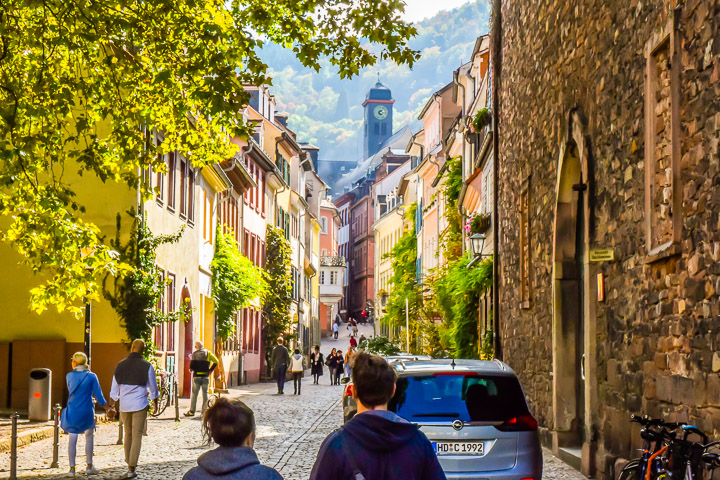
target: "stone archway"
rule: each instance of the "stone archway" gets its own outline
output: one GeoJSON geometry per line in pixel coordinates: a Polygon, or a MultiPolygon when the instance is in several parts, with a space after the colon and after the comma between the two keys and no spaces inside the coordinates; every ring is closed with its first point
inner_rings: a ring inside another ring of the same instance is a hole
{"type": "Polygon", "coordinates": [[[585,133],[585,124],[579,112],[575,110],[570,113],[565,138],[560,150],[556,191],[556,209],[554,229],[553,272],[553,449],[555,454],[574,463],[587,474],[591,468],[590,432],[594,389],[593,376],[595,360],[594,352],[595,334],[594,307],[591,307],[591,270],[588,262],[590,223],[589,189],[590,184],[589,167],[589,141],[585,133]]]}
{"type": "Polygon", "coordinates": [[[193,335],[194,335],[193,309],[190,289],[186,279],[185,283],[182,288],[179,309],[184,312],[184,321],[180,323],[184,327],[183,344],[183,353],[182,372],[178,372],[181,376],[180,381],[182,385],[182,397],[186,398],[191,396],[192,378],[190,370],[190,365],[191,355],[194,349],[193,335]]]}

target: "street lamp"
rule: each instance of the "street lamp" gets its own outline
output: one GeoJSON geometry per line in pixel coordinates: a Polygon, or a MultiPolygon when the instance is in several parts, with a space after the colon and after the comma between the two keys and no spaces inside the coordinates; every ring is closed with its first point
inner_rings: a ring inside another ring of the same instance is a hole
{"type": "Polygon", "coordinates": [[[474,258],[472,260],[467,266],[469,268],[484,257],[491,257],[493,254],[483,254],[484,245],[486,240],[486,236],[481,233],[475,233],[469,237],[470,241],[471,252],[474,258]]]}

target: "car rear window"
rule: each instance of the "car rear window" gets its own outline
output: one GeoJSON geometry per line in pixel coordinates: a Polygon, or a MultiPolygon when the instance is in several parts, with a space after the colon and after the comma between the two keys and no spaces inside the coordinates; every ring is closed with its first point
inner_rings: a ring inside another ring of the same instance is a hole
{"type": "Polygon", "coordinates": [[[411,421],[446,421],[450,419],[460,419],[466,422],[472,421],[489,422],[502,422],[528,413],[527,404],[517,378],[506,376],[460,374],[440,374],[423,376],[403,376],[398,379],[396,393],[387,408],[402,417],[411,421]]]}

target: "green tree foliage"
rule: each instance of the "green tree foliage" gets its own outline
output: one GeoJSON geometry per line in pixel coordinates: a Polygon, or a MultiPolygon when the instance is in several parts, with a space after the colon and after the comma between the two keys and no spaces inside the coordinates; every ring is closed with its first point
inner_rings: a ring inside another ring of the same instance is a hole
{"type": "Polygon", "coordinates": [[[231,233],[223,233],[221,227],[217,226],[216,241],[214,256],[211,262],[211,270],[213,274],[212,285],[212,295],[214,303],[216,326],[219,339],[224,341],[234,333],[236,325],[235,316],[241,308],[249,306],[253,301],[258,300],[262,301],[267,291],[267,284],[264,278],[262,270],[254,265],[247,257],[241,254],[231,233]]]}
{"type": "Polygon", "coordinates": [[[402,350],[394,343],[386,337],[382,336],[376,336],[369,339],[365,339],[359,346],[360,349],[379,355],[397,355],[402,350]]]}
{"type": "MultiPolygon", "coordinates": [[[[419,322],[423,304],[422,291],[417,282],[416,271],[417,247],[417,239],[415,235],[414,221],[417,204],[413,203],[406,213],[406,218],[413,223],[413,228],[406,231],[393,248],[389,255],[392,260],[391,290],[386,304],[384,321],[392,325],[406,327],[406,298],[408,301],[409,319],[411,334],[411,338],[417,338],[420,331],[419,322]]],[[[415,342],[411,342],[411,350],[415,350],[415,342]]]]}
{"type": "Polygon", "coordinates": [[[459,198],[463,183],[462,172],[462,157],[458,156],[448,160],[445,166],[443,175],[445,178],[442,185],[440,193],[445,197],[447,204],[445,212],[448,223],[448,227],[440,234],[440,246],[443,250],[443,256],[449,262],[457,259],[462,255],[463,243],[462,217],[459,212],[458,205],[459,198]]]}
{"type": "Polygon", "coordinates": [[[115,239],[110,241],[111,246],[119,253],[119,261],[131,266],[131,273],[123,278],[114,277],[112,290],[105,288],[107,277],[103,283],[103,294],[122,320],[129,341],[140,338],[144,340],[149,347],[146,352],[155,351],[152,342],[152,331],[154,327],[163,323],[180,320],[183,310],[163,314],[158,308],[168,283],[161,269],[156,265],[157,249],[160,245],[177,243],[185,230],[183,229],[174,234],[154,236],[141,215],[130,214],[134,216],[131,237],[127,243],[122,244],[121,239],[122,222],[119,213],[116,218],[117,233],[115,239]]]}
{"type": "MultiPolygon", "coordinates": [[[[84,207],[73,184],[76,174],[94,175],[104,182],[120,182],[135,188],[139,183],[138,172],[148,167],[160,172],[166,169],[160,153],[182,151],[195,166],[219,162],[236,153],[230,135],[247,136],[253,129],[242,122],[242,111],[250,96],[242,85],[271,83],[260,49],[265,39],[291,51],[303,66],[318,70],[324,58],[345,79],[381,59],[412,66],[418,55],[407,43],[417,30],[400,20],[405,4],[400,0],[325,0],[321,1],[267,0],[161,0],[146,2],[134,0],[46,1],[6,0],[0,11],[0,214],[6,218],[1,238],[14,246],[34,272],[43,272],[47,281],[32,291],[33,307],[40,312],[49,306],[81,313],[80,299],[97,297],[98,286],[94,279],[128,270],[105,246],[97,226],[83,218],[84,207]],[[164,133],[159,145],[151,138],[154,131],[164,133]]],[[[139,185],[147,199],[148,187],[139,185]]]]}
{"type": "Polygon", "coordinates": [[[437,279],[434,289],[438,304],[442,310],[445,320],[445,331],[439,334],[445,336],[453,356],[460,358],[479,358],[478,308],[481,294],[492,286],[492,258],[468,267],[471,261],[470,256],[466,255],[450,263],[445,274],[437,279]]]}
{"type": "Polygon", "coordinates": [[[266,240],[266,265],[265,269],[268,289],[263,308],[263,340],[265,344],[265,351],[268,358],[276,341],[277,337],[289,330],[291,326],[290,309],[292,297],[291,247],[289,241],[285,238],[283,230],[268,224],[266,240]]]}

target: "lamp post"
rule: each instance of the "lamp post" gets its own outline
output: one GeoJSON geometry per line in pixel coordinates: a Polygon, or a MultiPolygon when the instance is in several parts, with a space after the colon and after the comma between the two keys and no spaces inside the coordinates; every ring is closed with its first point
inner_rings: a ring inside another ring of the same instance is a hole
{"type": "Polygon", "coordinates": [[[486,240],[486,236],[481,233],[476,233],[470,236],[470,242],[471,252],[474,258],[467,266],[469,268],[476,262],[480,260],[485,257],[491,257],[491,254],[483,254],[484,245],[486,240]]]}

